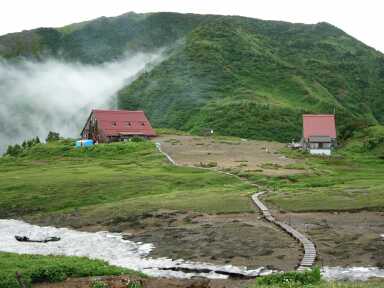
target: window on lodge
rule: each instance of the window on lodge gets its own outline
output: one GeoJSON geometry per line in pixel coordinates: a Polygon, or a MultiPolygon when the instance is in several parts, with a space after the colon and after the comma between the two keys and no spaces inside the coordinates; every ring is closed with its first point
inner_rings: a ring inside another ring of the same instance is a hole
{"type": "Polygon", "coordinates": [[[118,126],[117,125],[116,121],[112,121],[112,126],[114,127],[118,126]]]}
{"type": "Polygon", "coordinates": [[[132,126],[132,123],[130,121],[126,121],[128,122],[125,122],[125,126],[128,127],[132,126]]]}

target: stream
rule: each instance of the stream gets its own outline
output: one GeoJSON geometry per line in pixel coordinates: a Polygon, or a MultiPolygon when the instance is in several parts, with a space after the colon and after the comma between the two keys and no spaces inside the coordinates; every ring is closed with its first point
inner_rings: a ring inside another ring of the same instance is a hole
{"type": "MultiPolygon", "coordinates": [[[[0,223],[0,251],[22,254],[79,256],[103,260],[112,265],[123,267],[143,272],[154,277],[191,278],[197,276],[213,279],[226,279],[230,277],[239,278],[250,278],[262,275],[271,274],[273,271],[264,268],[252,269],[230,265],[218,265],[207,263],[186,261],[182,259],[174,260],[167,258],[152,258],[147,255],[155,248],[153,244],[137,242],[122,239],[122,233],[98,232],[93,233],[78,231],[66,228],[44,227],[29,224],[23,221],[2,219],[0,223]],[[42,239],[55,236],[62,239],[56,242],[40,243],[19,242],[15,239],[15,235],[26,236],[32,239],[42,239]]],[[[384,269],[373,267],[323,267],[322,274],[326,280],[360,280],[364,281],[372,277],[384,277],[384,269]]]]}

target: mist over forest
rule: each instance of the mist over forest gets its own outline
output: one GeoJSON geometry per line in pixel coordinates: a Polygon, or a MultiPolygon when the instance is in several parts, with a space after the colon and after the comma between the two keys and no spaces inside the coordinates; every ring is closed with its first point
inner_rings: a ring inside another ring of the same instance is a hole
{"type": "Polygon", "coordinates": [[[150,68],[149,63],[159,60],[161,52],[151,54],[137,53],[133,55],[127,54],[119,60],[95,65],[76,62],[68,62],[54,58],[50,58],[40,62],[26,59],[18,62],[0,61],[0,155],[6,149],[7,145],[19,143],[26,139],[38,136],[43,140],[50,131],[55,131],[66,137],[78,137],[81,129],[91,109],[96,108],[116,108],[116,95],[117,91],[135,79],[143,71],[150,68]]]}

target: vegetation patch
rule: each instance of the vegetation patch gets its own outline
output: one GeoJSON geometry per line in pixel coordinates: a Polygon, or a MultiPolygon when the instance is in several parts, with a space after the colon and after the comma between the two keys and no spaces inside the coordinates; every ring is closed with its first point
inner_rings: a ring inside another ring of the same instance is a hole
{"type": "Polygon", "coordinates": [[[21,255],[17,254],[0,252],[0,288],[12,288],[19,287],[16,276],[17,271],[21,276],[21,281],[29,287],[32,283],[53,282],[63,281],[69,277],[84,277],[91,276],[114,275],[139,275],[144,277],[145,275],[131,270],[109,265],[103,261],[77,257],[51,256],[21,255]]]}
{"type": "Polygon", "coordinates": [[[63,219],[70,218],[79,221],[105,221],[116,216],[126,216],[164,209],[217,213],[250,212],[253,208],[247,196],[252,192],[251,187],[237,179],[226,175],[219,175],[212,171],[192,168],[170,166],[152,142],[133,142],[106,144],[101,144],[86,148],[75,148],[72,140],[62,140],[32,146],[16,157],[7,156],[0,158],[0,218],[21,217],[31,219],[45,219],[48,214],[63,219]]]}
{"type": "Polygon", "coordinates": [[[384,184],[382,180],[384,176],[384,162],[381,158],[384,145],[381,141],[384,134],[384,128],[380,126],[374,126],[358,132],[330,157],[311,156],[298,151],[284,150],[289,157],[298,158],[302,162],[291,164],[293,169],[306,169],[307,173],[275,177],[269,177],[248,171],[245,176],[252,181],[269,188],[271,192],[266,195],[266,201],[284,210],[301,212],[308,211],[348,211],[367,210],[382,211],[384,207],[384,184]]]}
{"type": "Polygon", "coordinates": [[[315,268],[304,272],[292,272],[278,273],[270,275],[259,277],[256,281],[256,285],[274,286],[291,288],[298,287],[296,288],[303,287],[311,287],[308,285],[314,285],[320,283],[321,279],[321,274],[319,268],[315,268]]]}

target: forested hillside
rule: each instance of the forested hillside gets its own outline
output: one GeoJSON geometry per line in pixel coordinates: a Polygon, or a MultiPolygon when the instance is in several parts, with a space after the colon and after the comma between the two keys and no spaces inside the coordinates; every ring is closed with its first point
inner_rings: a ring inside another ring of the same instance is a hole
{"type": "Polygon", "coordinates": [[[384,121],[382,114],[384,107],[384,59],[383,55],[364,45],[338,29],[328,24],[307,25],[255,20],[237,17],[223,18],[212,20],[209,24],[201,25],[186,36],[185,44],[177,49],[169,58],[151,72],[143,75],[135,82],[120,93],[120,106],[126,108],[139,108],[147,110],[156,125],[198,131],[204,128],[213,128],[221,133],[243,137],[273,139],[283,141],[301,137],[301,113],[331,113],[336,110],[340,131],[347,126],[361,125],[361,118],[368,122],[384,121]]]}
{"type": "Polygon", "coordinates": [[[150,51],[167,47],[164,61],[120,91],[118,98],[119,108],[145,110],[154,126],[175,128],[199,133],[207,128],[212,129],[219,133],[244,137],[285,141],[301,137],[301,113],[331,113],[336,110],[339,131],[344,135],[346,130],[372,123],[384,123],[384,55],[353,38],[334,26],[324,23],[312,25],[296,24],[239,17],[167,13],[137,14],[130,13],[114,18],[102,18],[57,29],[47,28],[0,36],[0,54],[8,59],[20,56],[42,58],[48,55],[89,63],[98,63],[117,58],[127,52],[150,51]]]}

